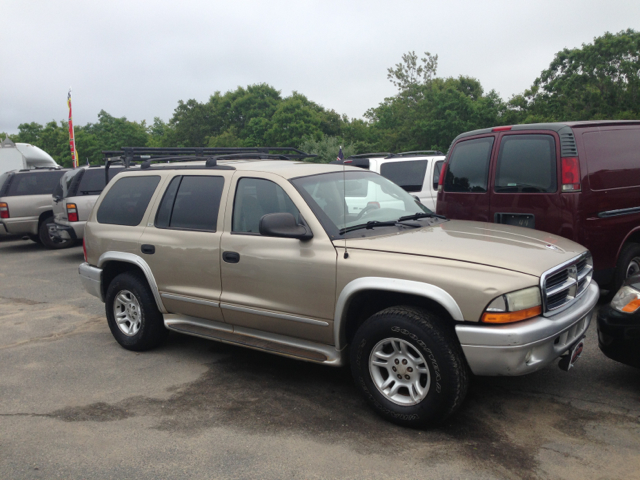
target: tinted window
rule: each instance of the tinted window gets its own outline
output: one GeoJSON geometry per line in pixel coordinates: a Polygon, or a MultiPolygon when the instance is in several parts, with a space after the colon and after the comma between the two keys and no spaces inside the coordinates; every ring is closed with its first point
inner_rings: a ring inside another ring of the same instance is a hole
{"type": "Polygon", "coordinates": [[[112,186],[102,201],[97,213],[97,219],[99,223],[121,225],[134,226],[139,224],[145,212],[149,202],[160,180],[160,176],[141,176],[135,177],[121,178],[112,186]]]}
{"type": "Polygon", "coordinates": [[[218,214],[224,181],[223,177],[209,176],[180,176],[173,179],[166,191],[159,208],[156,218],[156,227],[212,231],[216,231],[218,214]]]}
{"type": "Polygon", "coordinates": [[[35,195],[51,195],[58,183],[60,178],[65,172],[63,171],[52,171],[46,172],[16,174],[13,178],[9,187],[7,195],[12,196],[35,195]]]}
{"type": "Polygon", "coordinates": [[[3,190],[5,189],[5,184],[9,176],[9,172],[7,172],[0,175],[0,196],[4,196],[3,190]]]}
{"type": "Polygon", "coordinates": [[[435,162],[434,168],[433,179],[433,189],[437,191],[440,176],[443,164],[444,164],[444,160],[440,160],[440,161],[435,162]]]}
{"type": "MultiPolygon", "coordinates": [[[[104,168],[86,168],[78,186],[76,195],[80,196],[87,195],[99,195],[105,187],[105,172],[104,168]]],[[[109,168],[109,179],[111,180],[115,175],[123,170],[123,168],[109,168]]]]}
{"type": "Polygon", "coordinates": [[[620,128],[613,130],[600,130],[596,132],[584,133],[582,137],[584,144],[588,166],[590,187],[594,190],[635,186],[640,185],[640,126],[628,128],[620,128]]]}
{"type": "Polygon", "coordinates": [[[478,139],[465,141],[461,142],[456,145],[449,161],[445,177],[444,188],[446,192],[487,192],[487,184],[488,170],[494,137],[487,137],[478,139]]]}
{"type": "Polygon", "coordinates": [[[408,192],[420,192],[422,188],[425,176],[428,160],[416,160],[414,161],[408,161],[384,163],[381,167],[381,174],[401,187],[408,192]]]}
{"type": "Polygon", "coordinates": [[[557,191],[557,176],[555,138],[550,135],[509,135],[502,138],[497,164],[495,187],[495,192],[541,193],[557,191]]]}
{"type": "Polygon", "coordinates": [[[232,232],[259,233],[259,221],[266,214],[288,212],[292,214],[299,220],[299,212],[289,197],[280,186],[268,180],[252,178],[242,178],[238,183],[234,200],[233,223],[232,232]]]}

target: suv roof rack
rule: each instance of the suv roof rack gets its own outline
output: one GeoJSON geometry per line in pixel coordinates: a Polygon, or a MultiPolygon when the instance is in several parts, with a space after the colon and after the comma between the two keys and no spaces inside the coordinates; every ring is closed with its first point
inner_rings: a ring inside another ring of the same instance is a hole
{"type": "Polygon", "coordinates": [[[367,153],[351,155],[346,159],[363,158],[386,157],[394,155],[394,153],[392,152],[376,152],[374,153],[367,153]]]}
{"type": "Polygon", "coordinates": [[[387,158],[399,157],[420,156],[444,156],[445,154],[438,150],[421,150],[417,151],[411,151],[394,154],[389,155],[387,158]]]}
{"type": "MultiPolygon", "coordinates": [[[[141,162],[141,169],[149,169],[152,162],[162,162],[169,163],[201,160],[205,160],[205,168],[230,169],[234,167],[217,165],[217,160],[238,159],[264,159],[295,160],[318,156],[314,154],[308,154],[296,148],[290,147],[170,147],[166,148],[160,147],[122,147],[122,150],[112,150],[102,151],[105,162],[105,184],[109,183],[109,167],[114,164],[122,164],[126,169],[141,162]],[[271,152],[285,152],[287,155],[270,153],[271,152]]],[[[184,166],[176,168],[189,168],[184,166]]]]}
{"type": "Polygon", "coordinates": [[[36,166],[36,167],[24,169],[17,170],[17,172],[32,172],[36,170],[61,170],[64,168],[61,166],[55,166],[57,167],[49,166],[36,166]]]}

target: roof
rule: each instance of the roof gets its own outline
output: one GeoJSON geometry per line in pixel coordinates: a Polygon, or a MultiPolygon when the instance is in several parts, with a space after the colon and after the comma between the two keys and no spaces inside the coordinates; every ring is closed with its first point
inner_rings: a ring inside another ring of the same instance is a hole
{"type": "MultiPolygon", "coordinates": [[[[563,129],[569,127],[574,128],[600,126],[623,125],[627,124],[631,125],[635,124],[640,125],[640,121],[636,120],[593,120],[591,121],[576,121],[562,122],[544,123],[520,124],[511,126],[510,131],[527,130],[549,130],[559,132],[563,129]]],[[[501,128],[497,126],[491,128],[481,129],[465,132],[457,136],[454,140],[471,136],[492,133],[494,128],[501,128]]]]}

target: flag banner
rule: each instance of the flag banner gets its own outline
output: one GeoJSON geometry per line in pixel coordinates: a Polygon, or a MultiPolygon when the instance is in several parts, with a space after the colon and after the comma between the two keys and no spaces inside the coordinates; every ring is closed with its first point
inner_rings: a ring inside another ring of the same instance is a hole
{"type": "Polygon", "coordinates": [[[71,88],[69,89],[67,101],[68,106],[69,110],[69,117],[68,121],[69,129],[69,142],[72,160],[72,168],[77,168],[79,164],[78,153],[76,148],[74,130],[72,116],[71,88]]]}
{"type": "Polygon", "coordinates": [[[338,155],[336,160],[341,161],[345,160],[344,159],[344,153],[343,155],[342,147],[340,146],[338,155]]]}

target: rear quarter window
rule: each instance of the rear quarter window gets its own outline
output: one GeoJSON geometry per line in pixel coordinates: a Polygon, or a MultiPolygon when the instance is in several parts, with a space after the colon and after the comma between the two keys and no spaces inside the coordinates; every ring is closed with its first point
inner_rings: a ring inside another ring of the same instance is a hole
{"type": "Polygon", "coordinates": [[[380,172],[383,176],[394,182],[408,192],[418,192],[422,190],[426,171],[429,160],[416,160],[412,161],[391,162],[382,164],[380,172]]]}
{"type": "MultiPolygon", "coordinates": [[[[105,172],[104,168],[86,168],[81,178],[76,191],[72,196],[99,195],[105,187],[105,172]]],[[[113,179],[117,174],[123,171],[123,168],[112,168],[109,169],[109,180],[113,179]]]]}
{"type": "Polygon", "coordinates": [[[470,140],[462,141],[455,146],[447,167],[444,183],[444,192],[460,192],[483,193],[487,191],[487,182],[489,166],[494,139],[494,136],[470,140]]]}
{"type": "Polygon", "coordinates": [[[63,171],[52,171],[48,172],[37,172],[20,174],[16,174],[9,186],[7,194],[9,196],[42,195],[52,195],[55,188],[59,182],[59,180],[65,172],[63,171]]]}
{"type": "Polygon", "coordinates": [[[97,222],[104,224],[109,224],[129,226],[135,226],[140,224],[150,200],[160,180],[160,176],[137,176],[133,177],[120,178],[109,190],[103,199],[99,207],[97,214],[97,222]]]}
{"type": "Polygon", "coordinates": [[[601,190],[613,188],[640,186],[640,126],[629,128],[621,128],[609,130],[601,130],[593,132],[585,132],[582,137],[587,160],[590,189],[595,190],[601,190]]]}

